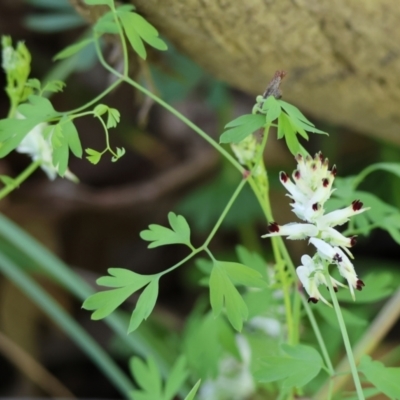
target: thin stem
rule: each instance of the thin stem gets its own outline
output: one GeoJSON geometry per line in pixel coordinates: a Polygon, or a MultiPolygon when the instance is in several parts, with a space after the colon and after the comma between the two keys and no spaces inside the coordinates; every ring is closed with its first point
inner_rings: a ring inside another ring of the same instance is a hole
{"type": "Polygon", "coordinates": [[[240,193],[247,181],[246,179],[242,179],[229,201],[225,207],[218,220],[214,226],[211,232],[204,243],[201,247],[201,249],[205,249],[209,244],[219,228],[226,216],[233,204],[236,199],[240,193]]]}
{"type": "Polygon", "coordinates": [[[341,332],[347,355],[353,379],[359,400],[365,400],[364,394],[361,385],[353,354],[352,349],[343,317],[341,311],[335,292],[333,288],[331,280],[328,271],[324,272],[329,289],[336,314],[341,332]]]}
{"type": "Polygon", "coordinates": [[[104,97],[109,93],[115,88],[123,82],[123,80],[122,79],[118,79],[97,96],[93,99],[85,104],[75,109],[69,111],[63,112],[60,113],[63,114],[73,114],[78,113],[96,103],[104,97]]]}
{"type": "Polygon", "coordinates": [[[299,295],[312,327],[321,350],[327,368],[331,377],[334,377],[335,372],[326,347],[322,336],[320,331],[316,320],[309,304],[303,295],[299,295]]]}
{"type": "Polygon", "coordinates": [[[0,190],[0,200],[2,199],[11,192],[18,187],[41,165],[41,161],[37,160],[29,165],[28,167],[11,182],[7,184],[4,188],[0,190]]]}

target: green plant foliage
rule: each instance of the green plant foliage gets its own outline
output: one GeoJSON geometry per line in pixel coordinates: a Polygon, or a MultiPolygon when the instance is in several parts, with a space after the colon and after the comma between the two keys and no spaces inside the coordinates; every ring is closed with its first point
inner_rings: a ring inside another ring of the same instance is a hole
{"type": "Polygon", "coordinates": [[[65,173],[68,167],[69,153],[69,149],[77,158],[82,158],[83,151],[81,145],[78,133],[76,128],[72,121],[66,117],[61,120],[59,124],[55,125],[52,137],[53,151],[53,156],[52,163],[56,166],[60,176],[64,176],[65,173]]]}
{"type": "Polygon", "coordinates": [[[234,285],[242,285],[261,288],[266,287],[266,282],[262,279],[262,275],[257,271],[244,265],[237,263],[216,261],[211,272],[209,283],[210,289],[210,301],[214,316],[217,317],[221,312],[224,304],[228,319],[234,328],[238,331],[242,331],[243,322],[248,318],[248,310],[246,304],[238,291],[234,285]]]}
{"type": "MultiPolygon", "coordinates": [[[[161,374],[153,357],[149,357],[146,362],[136,356],[130,359],[130,370],[133,377],[140,387],[140,390],[134,390],[132,393],[133,399],[138,400],[172,400],[176,395],[188,377],[186,362],[185,358],[182,356],[178,358],[173,367],[165,382],[164,383],[161,374]]],[[[188,400],[193,399],[197,391],[200,384],[199,380],[184,400],[188,400]]]]}
{"type": "Polygon", "coordinates": [[[362,358],[358,369],[365,375],[369,382],[370,382],[381,392],[387,396],[391,399],[395,400],[400,398],[400,368],[391,368],[385,367],[383,363],[377,361],[373,361],[370,356],[364,355],[362,358]]]}
{"type": "Polygon", "coordinates": [[[194,400],[196,394],[200,386],[201,382],[201,380],[198,380],[195,385],[188,394],[185,398],[184,400],[194,400]]]}
{"type": "MultiPolygon", "coordinates": [[[[364,290],[357,294],[357,304],[370,303],[382,300],[387,297],[391,295],[395,289],[395,283],[392,274],[388,272],[372,272],[362,278],[362,279],[368,289],[369,290],[364,290]]],[[[344,301],[353,303],[353,300],[351,296],[349,291],[345,290],[339,290],[337,297],[340,301],[344,301]]]]}
{"type": "Polygon", "coordinates": [[[228,129],[220,136],[220,143],[238,143],[257,130],[266,125],[265,116],[260,114],[247,114],[239,117],[225,125],[225,129],[228,129]]]}
{"type": "Polygon", "coordinates": [[[118,10],[117,12],[125,33],[133,49],[141,58],[146,59],[147,53],[143,41],[144,41],[154,48],[160,50],[167,50],[167,46],[163,40],[159,36],[158,31],[141,16],[139,14],[132,12],[127,12],[123,10],[118,10]]]}
{"type": "Polygon", "coordinates": [[[130,333],[137,329],[143,320],[146,320],[150,315],[156,303],[158,295],[158,277],[154,277],[150,283],[143,291],[140,296],[138,300],[135,308],[131,316],[128,329],[128,333],[130,333]]]}
{"type": "Polygon", "coordinates": [[[53,60],[60,60],[71,57],[73,55],[78,53],[90,45],[93,45],[94,41],[93,37],[90,39],[85,39],[67,47],[58,53],[53,57],[53,60]]]}
{"type": "Polygon", "coordinates": [[[312,380],[320,371],[323,366],[322,358],[316,350],[310,346],[302,345],[290,346],[282,343],[280,347],[284,356],[272,356],[261,360],[266,365],[254,374],[256,379],[262,382],[282,381],[283,388],[302,387],[312,380]]]}
{"type": "Polygon", "coordinates": [[[102,154],[102,153],[90,148],[88,148],[84,150],[87,154],[86,159],[87,157],[88,161],[95,165],[96,164],[100,161],[102,154]]]}
{"type": "MultiPolygon", "coordinates": [[[[82,307],[91,311],[95,310],[92,314],[91,318],[95,320],[103,319],[113,312],[118,307],[129,297],[134,293],[140,289],[158,279],[151,275],[146,276],[138,274],[129,270],[118,268],[110,268],[108,271],[110,275],[102,277],[97,280],[97,284],[115,289],[108,290],[96,293],[86,299],[82,307]]],[[[152,288],[146,292],[141,301],[145,305],[135,306],[143,313],[142,309],[147,305],[148,299],[146,299],[148,293],[153,291],[154,283],[152,288]]]]}
{"type": "Polygon", "coordinates": [[[186,220],[183,216],[170,212],[168,215],[169,222],[172,229],[164,227],[159,225],[153,224],[149,225],[149,229],[141,232],[140,236],[143,240],[152,242],[148,246],[148,248],[153,248],[165,245],[176,244],[184,244],[192,248],[193,248],[190,241],[190,228],[186,220]]]}

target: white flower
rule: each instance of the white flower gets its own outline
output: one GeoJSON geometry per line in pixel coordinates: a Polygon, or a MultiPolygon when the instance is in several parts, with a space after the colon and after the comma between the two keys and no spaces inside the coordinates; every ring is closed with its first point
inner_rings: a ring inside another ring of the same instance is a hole
{"type": "Polygon", "coordinates": [[[236,335],[236,342],[242,360],[241,362],[231,355],[225,357],[220,361],[218,377],[214,380],[209,379],[205,381],[200,390],[199,397],[202,400],[240,400],[251,397],[255,390],[255,384],[250,370],[251,356],[252,355],[250,346],[244,335],[236,335]]]}
{"type": "MultiPolygon", "coordinates": [[[[359,200],[355,200],[348,207],[325,214],[324,204],[330,197],[333,191],[332,186],[337,171],[334,165],[330,171],[328,159],[324,159],[321,153],[317,153],[313,159],[309,156],[304,157],[300,155],[296,156],[298,165],[292,176],[293,182],[285,172],[280,172],[280,181],[289,192],[288,196],[293,200],[291,204],[292,210],[304,223],[292,223],[281,226],[275,222],[271,222],[268,227],[268,233],[261,237],[284,236],[291,240],[310,238],[310,242],[317,248],[317,255],[313,258],[302,258],[303,265],[297,268],[299,278],[310,297],[310,301],[316,302],[320,299],[326,303],[328,303],[319,292],[318,287],[321,283],[327,285],[323,271],[324,267],[318,260],[325,260],[332,264],[336,264],[341,275],[347,280],[353,298],[354,300],[354,289],[361,290],[364,284],[358,277],[349,258],[353,258],[349,248],[354,246],[356,242],[356,236],[348,238],[332,227],[348,222],[351,217],[367,210],[359,200]]],[[[331,278],[334,288],[341,284],[331,278]]]]}
{"type": "MultiPolygon", "coordinates": [[[[40,165],[42,169],[47,175],[50,180],[54,180],[58,174],[56,166],[53,165],[52,158],[53,149],[50,143],[50,138],[45,138],[43,134],[44,130],[48,125],[45,123],[39,123],[25,136],[16,149],[17,152],[29,155],[33,161],[40,161],[40,165]]],[[[79,180],[72,172],[67,169],[64,177],[75,182],[79,180]]]]}

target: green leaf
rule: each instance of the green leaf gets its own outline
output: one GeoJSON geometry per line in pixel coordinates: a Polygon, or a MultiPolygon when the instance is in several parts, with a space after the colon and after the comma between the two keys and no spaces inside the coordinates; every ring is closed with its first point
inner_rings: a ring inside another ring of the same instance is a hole
{"type": "Polygon", "coordinates": [[[108,112],[109,108],[107,105],[103,104],[98,104],[93,110],[93,115],[96,117],[101,117],[99,116],[103,115],[108,112]]]}
{"type": "Polygon", "coordinates": [[[131,317],[128,330],[128,334],[132,332],[138,328],[142,321],[147,319],[151,313],[156,303],[158,295],[158,278],[154,278],[148,286],[144,290],[141,294],[137,302],[135,309],[132,314],[131,317]]]}
{"type": "Polygon", "coordinates": [[[133,25],[135,29],[142,39],[146,42],[151,46],[159,50],[167,50],[168,47],[164,41],[158,37],[159,35],[158,31],[140,15],[136,13],[131,13],[132,16],[131,19],[134,25],[133,25]]]}
{"type": "MultiPolygon", "coordinates": [[[[53,147],[52,163],[57,169],[59,175],[64,177],[66,170],[67,172],[69,157],[69,136],[71,136],[71,140],[74,141],[74,130],[76,130],[72,122],[67,120],[67,117],[64,117],[58,124],[51,126],[47,127],[51,135],[51,143],[53,147]]],[[[75,142],[73,142],[74,150],[79,150],[74,148],[77,146],[75,142]]],[[[77,136],[78,143],[80,146],[79,138],[77,136]]]]}
{"type": "Polygon", "coordinates": [[[291,118],[293,117],[311,126],[312,127],[316,126],[310,122],[301,112],[298,108],[282,100],[277,100],[281,106],[291,118]]]}
{"type": "Polygon", "coordinates": [[[52,33],[59,32],[74,28],[81,27],[86,24],[85,20],[78,14],[74,12],[67,12],[64,11],[60,12],[55,12],[43,14],[35,14],[28,15],[25,19],[25,25],[31,30],[43,33],[52,33]]]}
{"type": "Polygon", "coordinates": [[[184,400],[193,400],[199,388],[201,383],[201,379],[199,379],[189,393],[185,398],[184,400]]]}
{"type": "Polygon", "coordinates": [[[163,400],[172,400],[186,380],[188,375],[186,363],[186,360],[184,356],[180,356],[174,365],[166,381],[165,386],[163,400]]]}
{"type": "Polygon", "coordinates": [[[110,7],[111,8],[113,4],[113,0],[84,0],[85,3],[89,5],[106,5],[110,7]]]}
{"type": "Polygon", "coordinates": [[[108,276],[102,277],[97,280],[98,285],[112,287],[117,289],[108,290],[96,293],[86,299],[82,307],[88,310],[97,310],[93,313],[91,318],[96,320],[104,318],[110,314],[128,298],[134,293],[152,281],[153,276],[145,276],[137,274],[131,271],[117,268],[112,268],[107,271],[113,276],[108,276]]]}
{"type": "Polygon", "coordinates": [[[26,86],[30,87],[38,91],[42,90],[41,89],[41,83],[38,79],[34,78],[30,78],[26,83],[26,86]]]}
{"type": "Polygon", "coordinates": [[[142,59],[146,59],[147,55],[144,45],[140,36],[136,30],[133,24],[135,19],[132,12],[118,12],[119,17],[124,30],[127,37],[133,49],[142,59]]]}
{"type": "Polygon", "coordinates": [[[45,121],[54,117],[58,115],[58,114],[54,109],[50,101],[46,98],[36,95],[31,95],[28,99],[29,103],[24,103],[18,106],[18,111],[27,119],[32,119],[37,121],[37,123],[45,121]]]}
{"type": "Polygon", "coordinates": [[[113,108],[109,108],[108,110],[107,127],[108,128],[115,128],[118,123],[119,123],[120,119],[120,114],[118,110],[113,108]]]}
{"type": "Polygon", "coordinates": [[[82,154],[83,152],[79,136],[76,128],[74,124],[71,120],[69,120],[62,124],[63,128],[63,133],[66,139],[68,146],[74,155],[79,158],[82,158],[82,154]]]}
{"type": "Polygon", "coordinates": [[[90,148],[85,149],[85,151],[88,155],[86,157],[90,163],[91,162],[93,164],[97,164],[100,160],[102,155],[103,154],[99,152],[90,148]]]}
{"type": "Polygon", "coordinates": [[[239,263],[231,262],[217,262],[218,266],[224,270],[231,281],[236,285],[243,285],[251,287],[256,287],[263,288],[267,287],[267,283],[262,279],[262,275],[256,270],[239,263]]]}
{"type": "Polygon", "coordinates": [[[169,222],[172,229],[164,227],[159,225],[153,224],[149,225],[149,229],[144,231],[140,232],[140,236],[143,240],[153,242],[148,245],[148,248],[153,248],[158,247],[163,245],[176,244],[184,244],[192,248],[190,241],[190,228],[186,220],[183,216],[170,212],[168,215],[169,222]]]}
{"type": "Polygon", "coordinates": [[[300,144],[298,140],[294,131],[290,129],[285,132],[285,139],[287,146],[289,150],[293,155],[297,155],[299,152],[300,148],[300,144]]]}
{"type": "MultiPolygon", "coordinates": [[[[343,307],[342,306],[341,310],[346,326],[351,327],[365,327],[369,322],[365,319],[343,307]]],[[[335,312],[332,308],[326,307],[315,307],[315,309],[326,322],[332,327],[339,330],[339,324],[338,326],[337,318],[335,312]]]]}
{"type": "Polygon", "coordinates": [[[134,272],[130,270],[121,268],[109,268],[108,272],[111,276],[104,276],[97,279],[96,283],[99,285],[109,287],[121,287],[130,286],[133,291],[138,290],[148,284],[152,280],[152,276],[146,275],[141,275],[134,272]]]}
{"type": "Polygon", "coordinates": [[[96,293],[92,295],[84,302],[82,307],[90,311],[95,310],[92,314],[91,317],[92,320],[99,320],[104,318],[111,314],[114,310],[120,306],[124,301],[134,293],[134,291],[131,287],[127,286],[111,290],[108,290],[96,293]]]}
{"type": "Polygon", "coordinates": [[[133,357],[130,362],[130,368],[131,372],[138,384],[144,391],[133,391],[133,398],[136,399],[139,395],[146,396],[142,398],[154,399],[158,399],[163,400],[162,391],[162,379],[158,369],[155,361],[153,357],[148,357],[147,363],[137,357],[133,357]]]}
{"type": "Polygon", "coordinates": [[[47,82],[44,86],[41,92],[50,92],[54,93],[63,91],[63,89],[66,85],[63,81],[58,80],[54,80],[47,82]]]}
{"type": "Polygon", "coordinates": [[[243,299],[229,278],[226,271],[217,262],[214,266],[210,276],[209,287],[210,285],[210,301],[214,317],[217,317],[221,312],[224,302],[228,319],[233,327],[238,331],[241,331],[243,325],[243,321],[247,319],[248,313],[247,307],[243,299]]]}
{"type": "Polygon", "coordinates": [[[281,113],[281,107],[279,103],[274,96],[270,96],[264,101],[262,109],[267,112],[266,116],[266,120],[267,124],[271,124],[272,122],[278,118],[281,113]]]}
{"type": "Polygon", "coordinates": [[[54,61],[63,59],[68,58],[75,54],[79,52],[90,44],[94,43],[94,39],[86,39],[79,42],[69,46],[64,49],[55,55],[53,58],[54,61]]]}
{"type": "Polygon", "coordinates": [[[323,365],[322,359],[317,350],[309,346],[303,345],[290,346],[285,343],[280,346],[283,353],[283,356],[273,356],[262,359],[264,367],[255,373],[255,378],[261,382],[271,382],[281,380],[284,388],[302,387],[313,379],[320,371],[323,365]]]}
{"type": "Polygon", "coordinates": [[[383,363],[377,361],[373,361],[370,356],[364,355],[361,360],[358,370],[362,372],[371,383],[384,394],[388,396],[391,399],[400,399],[400,368],[389,368],[385,367],[383,363]]]}
{"type": "Polygon", "coordinates": [[[268,280],[267,271],[267,263],[258,253],[254,252],[250,252],[246,247],[239,245],[235,249],[237,255],[240,262],[245,265],[258,271],[266,282],[268,280]]]}
{"type": "Polygon", "coordinates": [[[0,120],[0,158],[4,157],[17,147],[27,134],[39,123],[37,119],[16,119],[9,118],[0,120]]]}
{"type": "Polygon", "coordinates": [[[225,128],[230,128],[223,133],[220,138],[220,143],[238,143],[257,130],[266,125],[266,119],[265,115],[261,114],[248,114],[240,117],[232,121],[225,126],[225,128]]]}
{"type": "MultiPolygon", "coordinates": [[[[394,283],[393,278],[391,273],[382,271],[383,272],[374,272],[370,273],[364,277],[362,279],[368,289],[357,293],[357,304],[369,303],[378,301],[383,299],[389,296],[393,293],[394,289],[394,283]]],[[[344,301],[348,302],[353,303],[353,300],[348,290],[338,290],[337,296],[340,301],[344,301]]]]}

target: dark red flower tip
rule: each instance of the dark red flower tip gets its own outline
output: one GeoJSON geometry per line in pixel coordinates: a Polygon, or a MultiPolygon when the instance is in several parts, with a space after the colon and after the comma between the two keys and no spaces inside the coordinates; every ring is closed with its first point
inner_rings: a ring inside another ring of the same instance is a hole
{"type": "Polygon", "coordinates": [[[359,279],[358,279],[356,283],[356,289],[360,291],[362,290],[362,289],[365,285],[363,281],[359,279]]]}
{"type": "Polygon", "coordinates": [[[300,179],[301,176],[300,171],[296,170],[294,172],[294,178],[296,179],[300,179]]]}
{"type": "Polygon", "coordinates": [[[318,211],[320,207],[319,204],[320,203],[314,203],[312,206],[312,210],[314,211],[318,211]]]}
{"type": "Polygon", "coordinates": [[[311,168],[314,172],[317,168],[317,165],[314,163],[311,164],[311,168]]]}
{"type": "Polygon", "coordinates": [[[272,233],[279,232],[280,229],[278,224],[276,222],[272,222],[268,225],[268,229],[267,227],[269,233],[272,233]]]}
{"type": "Polygon", "coordinates": [[[318,301],[319,300],[313,297],[309,297],[308,299],[308,303],[312,302],[312,303],[316,304],[318,301]]]}
{"type": "Polygon", "coordinates": [[[336,253],[333,258],[333,261],[340,262],[338,263],[342,262],[342,257],[337,253],[336,253]]]}
{"type": "Polygon", "coordinates": [[[358,236],[352,236],[350,239],[350,243],[351,247],[355,246],[356,242],[357,244],[357,240],[356,237],[358,236]]]}
{"type": "Polygon", "coordinates": [[[332,169],[331,170],[331,174],[335,177],[337,174],[337,170],[336,165],[333,165],[332,169]]]}
{"type": "Polygon", "coordinates": [[[299,152],[295,157],[295,160],[298,162],[302,161],[303,157],[299,152]]]}
{"type": "Polygon", "coordinates": [[[284,172],[280,172],[280,180],[285,183],[287,182],[289,178],[287,174],[284,172]]]}
{"type": "Polygon", "coordinates": [[[318,152],[317,154],[316,152],[314,159],[317,160],[319,159],[321,162],[321,164],[324,160],[324,157],[322,153],[323,152],[318,152]]]}
{"type": "Polygon", "coordinates": [[[243,179],[247,179],[250,175],[250,171],[245,169],[243,172],[242,177],[243,175],[243,179]]]}
{"type": "Polygon", "coordinates": [[[329,179],[325,178],[322,180],[322,183],[325,188],[329,186],[329,179]]]}
{"type": "Polygon", "coordinates": [[[354,211],[358,211],[363,207],[363,203],[359,200],[354,200],[352,203],[353,212],[354,211]]]}

